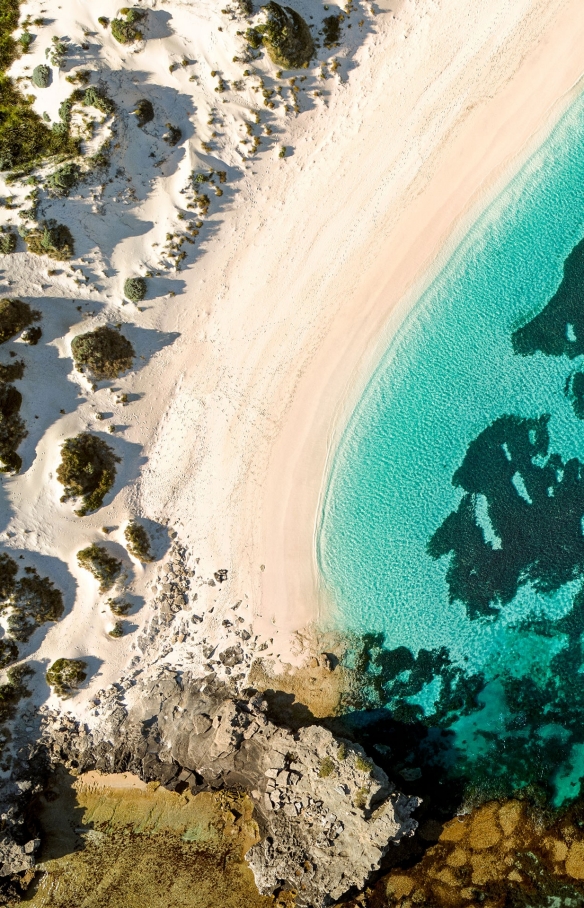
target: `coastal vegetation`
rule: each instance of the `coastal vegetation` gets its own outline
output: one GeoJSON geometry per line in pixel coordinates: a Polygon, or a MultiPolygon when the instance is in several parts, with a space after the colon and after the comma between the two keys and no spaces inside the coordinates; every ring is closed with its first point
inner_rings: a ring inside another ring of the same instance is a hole
{"type": "Polygon", "coordinates": [[[124,293],[128,300],[135,302],[141,301],[145,298],[147,289],[146,279],[140,277],[133,277],[126,279],[124,285],[124,293]]]}
{"type": "Polygon", "coordinates": [[[95,380],[114,379],[132,367],[135,354],[132,344],[117,330],[108,326],[101,326],[93,331],[76,336],[73,340],[71,346],[73,358],[76,366],[80,371],[87,370],[95,380]]]}
{"type": "Polygon", "coordinates": [[[8,553],[0,553],[0,611],[8,611],[7,629],[10,636],[3,638],[1,660],[8,658],[13,661],[12,657],[17,650],[14,641],[26,642],[37,627],[45,623],[59,620],[63,612],[63,600],[61,592],[48,577],[41,577],[35,568],[27,566],[22,577],[18,578],[18,564],[8,553]]]}
{"type": "Polygon", "coordinates": [[[0,344],[4,343],[21,332],[35,320],[40,317],[40,313],[30,308],[29,304],[16,299],[4,298],[0,300],[0,344]]]}
{"type": "Polygon", "coordinates": [[[30,637],[36,628],[47,622],[56,622],[61,618],[63,611],[63,598],[61,592],[48,577],[41,577],[35,568],[26,567],[24,574],[16,583],[10,603],[12,607],[7,623],[10,634],[20,642],[26,642],[30,637]]]}
{"type": "Polygon", "coordinates": [[[50,67],[45,64],[41,64],[36,66],[32,74],[32,81],[35,86],[39,88],[46,88],[50,86],[52,79],[52,73],[50,67]]]}
{"type": "Polygon", "coordinates": [[[77,184],[80,178],[80,166],[72,162],[67,162],[47,177],[46,182],[46,186],[50,193],[57,197],[66,197],[77,184]]]}
{"type": "Polygon", "coordinates": [[[131,44],[143,39],[143,33],[137,26],[145,17],[145,13],[141,10],[133,8],[124,8],[119,11],[122,18],[115,18],[111,20],[110,26],[113,37],[121,44],[131,44]]]}
{"type": "Polygon", "coordinates": [[[0,254],[5,255],[13,253],[16,249],[17,245],[17,234],[8,228],[4,227],[0,230],[0,254]]]}
{"type": "Polygon", "coordinates": [[[48,683],[59,697],[63,698],[71,696],[74,692],[87,677],[86,671],[87,663],[83,660],[63,658],[59,658],[49,667],[46,673],[46,679],[48,683]]]}
{"type": "Polygon", "coordinates": [[[136,116],[137,120],[137,125],[141,128],[154,119],[154,110],[151,101],[147,99],[140,99],[138,102],[133,112],[136,116]]]}
{"type": "Polygon", "coordinates": [[[87,570],[98,580],[100,593],[107,592],[114,584],[121,572],[122,565],[121,561],[110,555],[104,547],[94,543],[89,546],[81,550],[77,554],[77,560],[80,565],[87,570]]]}
{"type": "Polygon", "coordinates": [[[266,21],[264,25],[249,30],[247,34],[248,40],[252,47],[259,47],[262,43],[273,62],[286,69],[303,68],[307,66],[315,52],[314,42],[309,27],[300,14],[290,7],[283,7],[274,0],[270,1],[263,9],[266,15],[266,21]]]}
{"type": "Polygon", "coordinates": [[[27,232],[24,237],[25,242],[29,252],[41,256],[45,255],[59,261],[66,261],[71,258],[74,253],[74,240],[68,227],[51,220],[27,232]]]}
{"type": "Polygon", "coordinates": [[[0,459],[2,463],[0,467],[0,472],[18,472],[22,464],[22,460],[16,452],[20,444],[28,434],[24,422],[19,414],[22,401],[22,395],[12,384],[0,383],[0,459]]]}
{"type": "Polygon", "coordinates": [[[101,505],[105,496],[113,486],[116,474],[116,464],[121,461],[109,445],[99,437],[88,432],[84,432],[65,441],[62,448],[61,461],[56,473],[58,481],[64,486],[64,493],[60,500],[64,502],[81,497],[83,505],[75,512],[79,516],[84,516],[101,505]]]}
{"type": "Polygon", "coordinates": [[[150,548],[150,540],[147,532],[144,527],[134,520],[129,523],[125,528],[124,535],[129,553],[138,560],[142,562],[149,562],[153,560],[150,548]]]}

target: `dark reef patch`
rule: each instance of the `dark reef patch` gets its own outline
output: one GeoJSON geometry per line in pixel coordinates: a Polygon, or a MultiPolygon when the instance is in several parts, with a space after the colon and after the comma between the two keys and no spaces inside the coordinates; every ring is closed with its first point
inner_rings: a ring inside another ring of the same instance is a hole
{"type": "Polygon", "coordinates": [[[584,475],[582,463],[575,458],[564,462],[558,454],[549,454],[548,415],[531,420],[503,415],[480,434],[469,446],[462,464],[453,477],[453,484],[464,489],[465,494],[457,510],[446,518],[429,542],[428,552],[435,559],[453,552],[447,575],[451,601],[459,600],[465,603],[470,617],[496,616],[501,606],[512,601],[521,585],[531,582],[538,593],[550,593],[580,576],[584,569],[584,537],[582,531],[582,517],[584,513],[584,475]],[[487,514],[483,514],[483,523],[489,521],[488,533],[480,523],[477,497],[484,496],[487,514]]]}

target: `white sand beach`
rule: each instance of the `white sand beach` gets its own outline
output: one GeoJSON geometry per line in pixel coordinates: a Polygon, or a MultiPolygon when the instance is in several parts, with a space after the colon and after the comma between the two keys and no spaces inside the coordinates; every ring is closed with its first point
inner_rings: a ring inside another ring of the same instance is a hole
{"type": "MultiPolygon", "coordinates": [[[[95,227],[89,197],[74,212],[80,251],[100,278],[100,290],[91,292],[68,267],[49,280],[46,263],[20,250],[5,267],[4,289],[36,302],[53,297],[51,354],[23,383],[27,423],[35,419],[31,399],[40,376],[47,377],[45,403],[58,413],[60,393],[81,397],[62,418],[46,419],[30,439],[24,474],[3,482],[10,513],[6,526],[7,546],[66,564],[79,585],[66,590],[67,615],[40,637],[36,657],[43,665],[58,655],[93,656],[99,666],[99,688],[116,679],[134,653],[134,634],[113,641],[95,583],[75,562],[78,548],[102,537],[102,526],[116,527],[107,540],[121,551],[123,525],[131,513],[174,529],[198,561],[201,578],[226,568],[229,580],[219,586],[199,586],[197,610],[214,610],[213,633],[221,639],[223,619],[237,599],[262,638],[275,641],[265,653],[285,663],[304,660],[300,637],[317,621],[324,602],[315,561],[315,535],[327,466],[354,403],[397,325],[429,278],[441,252],[562,113],[583,74],[584,10],[578,0],[497,0],[482,6],[463,0],[407,0],[360,7],[336,55],[341,67],[320,84],[316,63],[307,75],[312,95],[297,118],[274,114],[274,136],[264,150],[246,160],[238,144],[248,115],[260,101],[251,91],[220,97],[208,72],[215,65],[232,79],[241,71],[231,61],[238,24],[210,5],[174,0],[144,4],[173,26],[135,53],[119,48],[97,23],[97,15],[115,15],[116,3],[104,0],[97,10],[79,0],[55,11],[55,32],[79,37],[88,21],[101,43],[102,76],[118,104],[149,90],[169,118],[180,125],[188,141],[149,178],[146,152],[124,133],[118,139],[125,176],[136,196],[129,210],[111,203],[95,227]],[[152,296],[140,307],[122,305],[123,278],[141,268],[157,269],[153,242],[163,245],[166,233],[180,225],[176,215],[190,172],[198,166],[218,166],[227,160],[229,179],[225,202],[209,219],[212,228],[189,267],[153,283],[152,296]],[[78,520],[53,477],[62,439],[84,428],[95,428],[99,409],[124,428],[113,440],[123,458],[114,498],[96,513],[78,520]],[[84,377],[59,378],[73,335],[107,319],[124,323],[142,359],[141,368],[113,384],[133,400],[123,409],[106,388],[92,392],[84,377]],[[224,126],[212,155],[201,152],[201,140],[209,141],[208,108],[214,105],[224,126]],[[71,301],[96,301],[95,312],[79,316],[71,301]],[[194,69],[171,69],[183,56],[195,60],[194,69]]],[[[155,568],[128,564],[134,593],[148,601],[155,568]]],[[[62,74],[50,105],[41,98],[34,105],[53,114],[69,90],[62,74]]],[[[40,40],[38,50],[15,63],[14,74],[44,59],[40,40]]],[[[148,605],[133,617],[136,631],[153,614],[148,605]]],[[[43,9],[36,0],[25,7],[32,15],[43,9]]],[[[274,74],[276,67],[265,59],[264,71],[274,74]]]]}

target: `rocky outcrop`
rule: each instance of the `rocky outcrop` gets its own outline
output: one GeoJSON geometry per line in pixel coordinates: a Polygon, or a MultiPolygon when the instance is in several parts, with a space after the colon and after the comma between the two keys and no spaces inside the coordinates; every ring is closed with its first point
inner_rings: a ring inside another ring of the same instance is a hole
{"type": "Polygon", "coordinates": [[[133,771],[146,781],[157,779],[170,789],[191,790],[237,786],[247,789],[254,800],[262,839],[247,855],[259,888],[264,894],[283,888],[296,890],[298,906],[327,906],[353,887],[361,888],[391,845],[415,830],[416,822],[410,817],[418,802],[395,791],[384,772],[373,764],[359,745],[337,738],[327,729],[313,724],[296,733],[269,720],[265,701],[258,695],[237,696],[213,677],[191,679],[166,670],[159,677],[131,689],[123,702],[122,692],[112,692],[95,705],[100,717],[92,730],[80,726],[74,719],[61,716],[48,717],[47,738],[55,762],[63,762],[78,771],[97,769],[103,772],[133,771]]]}

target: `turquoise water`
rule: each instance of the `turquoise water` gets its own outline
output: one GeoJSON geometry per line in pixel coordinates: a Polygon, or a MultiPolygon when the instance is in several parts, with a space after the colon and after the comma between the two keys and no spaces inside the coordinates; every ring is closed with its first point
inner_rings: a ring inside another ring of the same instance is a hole
{"type": "Polygon", "coordinates": [[[557,805],[579,794],[584,768],[584,592],[584,420],[584,227],[584,98],[577,98],[545,143],[476,222],[402,325],[365,391],[342,438],[331,469],[318,538],[318,556],[323,577],[335,600],[334,626],[357,635],[368,635],[369,673],[376,677],[375,698],[403,720],[449,730],[449,764],[469,781],[504,788],[538,785],[557,805]]]}

